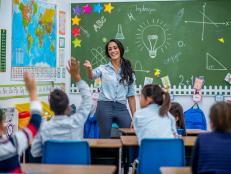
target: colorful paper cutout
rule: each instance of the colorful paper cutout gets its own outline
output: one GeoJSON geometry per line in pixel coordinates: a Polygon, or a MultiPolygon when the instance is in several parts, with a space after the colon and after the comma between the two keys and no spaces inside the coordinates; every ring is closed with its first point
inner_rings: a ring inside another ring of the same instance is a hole
{"type": "Polygon", "coordinates": [[[94,5],[93,13],[94,12],[96,12],[100,14],[100,13],[103,8],[99,2],[98,4],[94,5]]]}
{"type": "Polygon", "coordinates": [[[101,80],[102,79],[98,78],[96,80],[95,78],[94,85],[95,88],[100,88],[101,86],[101,80]]]}
{"type": "Polygon", "coordinates": [[[152,84],[153,80],[153,78],[147,77],[145,77],[144,82],[144,86],[148,84],[152,84]]]}
{"type": "Polygon", "coordinates": [[[77,47],[81,47],[81,40],[77,38],[76,38],[71,42],[73,43],[75,48],[77,47]]]}
{"type": "Polygon", "coordinates": [[[154,75],[155,77],[159,77],[161,73],[160,69],[156,69],[158,68],[154,69],[154,75]]]}
{"type": "Polygon", "coordinates": [[[196,77],[198,78],[195,78],[194,84],[193,88],[197,91],[201,90],[202,87],[204,82],[204,79],[200,78],[196,77]]]}
{"type": "Polygon", "coordinates": [[[75,37],[80,36],[80,29],[78,28],[73,28],[72,31],[73,36],[75,37]]]}
{"type": "Polygon", "coordinates": [[[80,20],[81,22],[81,17],[80,19],[77,15],[73,18],[72,19],[72,25],[79,25],[80,20]]]}
{"type": "Polygon", "coordinates": [[[115,8],[110,4],[112,3],[107,3],[109,4],[104,4],[104,12],[108,12],[110,15],[111,11],[115,8]]]}
{"type": "Polygon", "coordinates": [[[219,38],[218,41],[222,43],[226,42],[225,41],[223,37],[221,38],[219,38]]]}
{"type": "Polygon", "coordinates": [[[229,73],[228,72],[224,80],[228,82],[230,85],[231,83],[231,74],[229,73]]]}
{"type": "Polygon", "coordinates": [[[92,10],[92,9],[88,3],[87,5],[83,6],[83,12],[86,14],[90,14],[92,10]]]}
{"type": "Polygon", "coordinates": [[[167,90],[169,90],[171,87],[171,85],[170,81],[169,76],[165,76],[161,78],[162,84],[163,87],[167,90]]]}
{"type": "Polygon", "coordinates": [[[82,10],[79,6],[75,6],[77,7],[73,8],[73,14],[76,15],[80,15],[82,11],[82,10]]]}

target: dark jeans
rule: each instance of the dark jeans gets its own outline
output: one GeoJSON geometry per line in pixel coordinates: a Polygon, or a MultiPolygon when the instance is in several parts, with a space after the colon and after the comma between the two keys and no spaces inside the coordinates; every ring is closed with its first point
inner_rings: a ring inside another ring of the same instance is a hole
{"type": "Polygon", "coordinates": [[[117,102],[109,101],[98,101],[96,112],[96,116],[99,127],[100,138],[110,138],[112,123],[116,123],[119,127],[120,128],[129,128],[131,123],[131,118],[128,110],[126,105],[117,102]]]}

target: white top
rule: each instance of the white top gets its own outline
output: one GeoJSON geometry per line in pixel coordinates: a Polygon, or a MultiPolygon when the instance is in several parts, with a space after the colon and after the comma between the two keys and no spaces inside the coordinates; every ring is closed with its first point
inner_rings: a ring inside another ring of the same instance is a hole
{"type": "Polygon", "coordinates": [[[57,115],[53,117],[50,121],[44,121],[39,132],[35,138],[32,144],[31,148],[31,152],[33,157],[38,157],[42,156],[43,146],[44,142],[49,139],[70,140],[79,140],[83,138],[83,136],[84,124],[87,118],[91,108],[92,103],[91,94],[89,88],[89,87],[85,81],[82,80],[77,83],[77,85],[80,91],[81,99],[81,103],[79,108],[77,108],[77,112],[74,114],[70,116],[62,115],[57,115]]]}
{"type": "Polygon", "coordinates": [[[173,121],[175,122],[174,118],[173,117],[169,112],[167,116],[161,117],[159,114],[159,108],[161,107],[155,104],[151,104],[146,107],[138,110],[136,111],[134,115],[134,128],[140,145],[142,139],[147,138],[174,138],[174,130],[175,130],[173,121]]]}

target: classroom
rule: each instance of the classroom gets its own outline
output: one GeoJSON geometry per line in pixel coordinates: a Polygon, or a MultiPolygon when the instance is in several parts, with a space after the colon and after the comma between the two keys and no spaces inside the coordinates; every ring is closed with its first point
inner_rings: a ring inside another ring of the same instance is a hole
{"type": "Polygon", "coordinates": [[[0,0],[0,173],[85,173],[120,174],[143,173],[160,173],[164,174],[177,173],[187,174],[208,172],[215,173],[231,173],[231,151],[227,149],[231,144],[231,37],[231,1],[226,0],[41,0],[0,0]]]}

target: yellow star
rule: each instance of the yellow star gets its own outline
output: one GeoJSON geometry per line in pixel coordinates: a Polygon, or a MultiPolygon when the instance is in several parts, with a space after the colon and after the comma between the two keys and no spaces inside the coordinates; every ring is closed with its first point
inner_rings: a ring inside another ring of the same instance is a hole
{"type": "Polygon", "coordinates": [[[76,38],[71,42],[73,43],[75,48],[77,47],[81,47],[81,40],[77,38],[76,38]]]}
{"type": "Polygon", "coordinates": [[[104,4],[104,12],[112,13],[111,12],[111,10],[115,8],[110,4],[112,3],[107,3],[109,4],[104,4]]]}
{"type": "Polygon", "coordinates": [[[159,77],[160,74],[160,70],[158,69],[154,69],[154,76],[159,77]]]}
{"type": "Polygon", "coordinates": [[[72,19],[72,25],[79,25],[79,21],[80,23],[81,17],[80,19],[77,15],[73,18],[72,19]]]}

